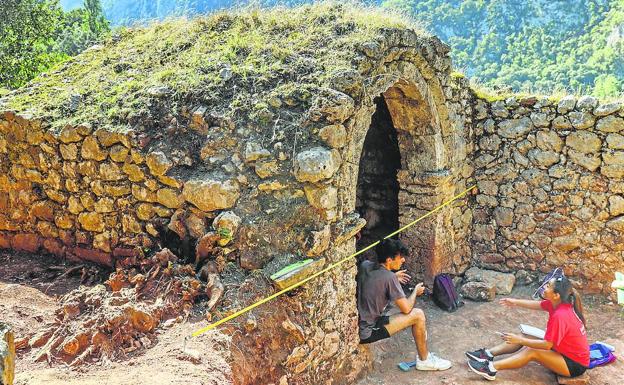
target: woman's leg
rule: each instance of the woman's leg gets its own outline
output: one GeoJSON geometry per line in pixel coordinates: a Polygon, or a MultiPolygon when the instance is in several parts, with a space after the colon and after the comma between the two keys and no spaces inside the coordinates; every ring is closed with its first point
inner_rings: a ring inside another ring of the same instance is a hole
{"type": "Polygon", "coordinates": [[[514,353],[521,349],[523,345],[517,344],[502,343],[492,348],[488,349],[491,354],[495,357],[500,355],[514,353]]]}
{"type": "MultiPolygon", "coordinates": [[[[494,347],[489,349],[489,352],[495,357],[500,355],[507,354],[515,353],[523,347],[523,345],[517,344],[511,344],[504,342],[494,347]]],[[[529,336],[525,335],[525,338],[534,339],[539,339],[532,336],[529,336]]]]}
{"type": "Polygon", "coordinates": [[[531,361],[535,361],[539,362],[546,367],[557,374],[565,376],[570,376],[570,374],[566,363],[563,357],[560,353],[550,350],[546,350],[529,348],[525,348],[512,355],[501,360],[493,362],[493,365],[496,370],[501,370],[521,368],[531,361]]]}

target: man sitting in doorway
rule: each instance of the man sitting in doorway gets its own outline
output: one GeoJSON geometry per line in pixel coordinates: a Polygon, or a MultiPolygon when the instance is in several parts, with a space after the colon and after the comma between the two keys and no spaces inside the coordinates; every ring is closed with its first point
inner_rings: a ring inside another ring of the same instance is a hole
{"type": "Polygon", "coordinates": [[[357,305],[359,313],[359,329],[360,343],[365,344],[370,343],[387,338],[410,326],[418,353],[416,368],[420,370],[445,370],[451,367],[451,362],[435,355],[427,350],[425,316],[422,310],[414,307],[417,296],[423,294],[424,290],[423,284],[419,283],[407,299],[401,286],[401,281],[405,283],[410,278],[401,267],[409,250],[398,240],[388,239],[382,241],[376,247],[377,261],[363,261],[359,266],[357,278],[358,287],[357,305]],[[382,314],[384,309],[390,302],[394,302],[401,312],[388,316],[382,314]]]}

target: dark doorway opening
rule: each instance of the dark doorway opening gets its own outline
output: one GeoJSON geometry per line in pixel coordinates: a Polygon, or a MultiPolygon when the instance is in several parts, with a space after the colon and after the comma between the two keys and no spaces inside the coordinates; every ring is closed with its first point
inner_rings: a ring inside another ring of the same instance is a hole
{"type": "MultiPolygon", "coordinates": [[[[361,249],[395,231],[399,226],[399,217],[398,199],[399,185],[397,179],[397,173],[401,166],[401,160],[396,129],[393,127],[392,119],[384,98],[381,96],[375,99],[376,110],[372,117],[371,124],[365,139],[360,159],[357,187],[356,204],[356,210],[367,222],[357,242],[357,249],[361,249]]],[[[374,250],[369,250],[360,256],[360,260],[375,258],[374,250]]]]}

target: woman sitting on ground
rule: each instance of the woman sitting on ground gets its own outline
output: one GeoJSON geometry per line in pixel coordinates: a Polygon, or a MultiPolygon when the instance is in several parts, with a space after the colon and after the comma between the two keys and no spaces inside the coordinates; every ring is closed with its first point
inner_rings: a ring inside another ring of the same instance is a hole
{"type": "Polygon", "coordinates": [[[549,316],[544,339],[533,339],[507,333],[501,334],[505,342],[491,349],[481,349],[471,352],[465,352],[469,359],[468,366],[476,373],[489,380],[494,380],[498,371],[503,370],[520,368],[532,361],[537,361],[560,376],[575,377],[582,375],[589,365],[590,357],[580,296],[573,287],[569,279],[565,277],[552,279],[547,285],[542,296],[543,301],[536,301],[507,298],[500,299],[500,303],[509,307],[521,307],[534,310],[544,310],[548,312],[549,316]],[[505,354],[513,354],[503,359],[494,362],[494,357],[505,354]]]}

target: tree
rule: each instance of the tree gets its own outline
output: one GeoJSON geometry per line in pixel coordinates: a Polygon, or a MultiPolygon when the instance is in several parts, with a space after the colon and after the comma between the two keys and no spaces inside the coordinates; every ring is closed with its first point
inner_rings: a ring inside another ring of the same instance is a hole
{"type": "Polygon", "coordinates": [[[104,37],[109,33],[109,25],[103,14],[100,0],[85,0],[84,7],[65,13],[61,8],[58,0],[0,0],[0,87],[15,88],[20,87],[40,73],[45,71],[57,63],[80,52],[104,37]]]}
{"type": "Polygon", "coordinates": [[[20,86],[55,63],[64,59],[66,55],[55,50],[56,38],[62,25],[63,13],[57,0],[0,0],[0,86],[15,88],[20,86]]]}
{"type": "Polygon", "coordinates": [[[59,49],[63,52],[71,56],[76,55],[103,38],[109,34],[110,30],[109,23],[104,16],[100,0],[84,0],[84,8],[78,8],[68,12],[65,15],[63,28],[58,38],[59,49]]]}

